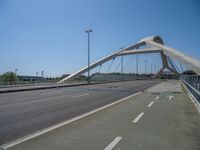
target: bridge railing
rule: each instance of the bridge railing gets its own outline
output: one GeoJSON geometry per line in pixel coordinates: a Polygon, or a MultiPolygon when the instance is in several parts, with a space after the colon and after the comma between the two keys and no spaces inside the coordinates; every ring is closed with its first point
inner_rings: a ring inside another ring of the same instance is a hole
{"type": "Polygon", "coordinates": [[[196,99],[199,103],[200,105],[200,75],[181,75],[180,78],[188,89],[196,99]]]}

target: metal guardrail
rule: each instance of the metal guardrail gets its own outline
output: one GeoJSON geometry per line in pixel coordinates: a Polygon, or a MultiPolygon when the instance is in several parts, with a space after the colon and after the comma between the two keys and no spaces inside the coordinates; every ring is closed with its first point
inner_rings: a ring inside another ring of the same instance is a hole
{"type": "Polygon", "coordinates": [[[11,83],[9,82],[0,81],[0,88],[12,87],[23,86],[38,85],[51,84],[56,83],[58,80],[51,81],[47,80],[43,81],[16,81],[11,83]]]}
{"type": "Polygon", "coordinates": [[[191,93],[196,99],[199,103],[200,105],[200,75],[181,75],[180,78],[186,86],[191,93]]]}

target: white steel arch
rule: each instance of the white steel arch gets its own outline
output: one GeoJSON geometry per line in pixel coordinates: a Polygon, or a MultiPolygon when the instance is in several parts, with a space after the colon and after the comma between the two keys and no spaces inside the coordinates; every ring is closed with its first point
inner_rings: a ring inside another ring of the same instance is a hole
{"type": "MultiPolygon", "coordinates": [[[[163,41],[161,37],[157,35],[156,36],[148,37],[145,38],[141,40],[137,43],[126,48],[120,50],[101,59],[93,63],[89,66],[89,69],[92,69],[114,58],[118,56],[125,55],[139,54],[152,53],[160,53],[163,65],[163,68],[157,73],[159,74],[166,68],[173,72],[173,73],[178,75],[178,74],[175,68],[171,67],[170,67],[169,63],[170,63],[168,59],[174,58],[178,60],[187,66],[187,67],[195,72],[200,75],[200,60],[190,57],[172,48],[165,46],[163,41]],[[142,48],[141,50],[141,46],[148,46],[148,48],[142,48]]],[[[60,83],[74,78],[88,71],[88,66],[85,67],[72,74],[61,80],[60,79],[60,83]]]]}

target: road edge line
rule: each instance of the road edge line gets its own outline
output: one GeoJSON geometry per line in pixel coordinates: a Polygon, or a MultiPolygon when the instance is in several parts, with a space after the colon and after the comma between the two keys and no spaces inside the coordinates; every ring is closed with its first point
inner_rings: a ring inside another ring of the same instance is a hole
{"type": "Polygon", "coordinates": [[[41,130],[35,132],[26,136],[17,139],[7,143],[0,146],[0,149],[5,150],[8,148],[9,148],[22,143],[24,142],[32,139],[42,135],[46,133],[56,129],[63,126],[71,123],[78,120],[88,116],[105,109],[119,103],[124,101],[137,95],[141,94],[143,92],[137,92],[137,93],[130,95],[124,98],[123,98],[111,103],[96,109],[83,114],[76,117],[72,118],[60,123],[54,125],[41,130]]]}

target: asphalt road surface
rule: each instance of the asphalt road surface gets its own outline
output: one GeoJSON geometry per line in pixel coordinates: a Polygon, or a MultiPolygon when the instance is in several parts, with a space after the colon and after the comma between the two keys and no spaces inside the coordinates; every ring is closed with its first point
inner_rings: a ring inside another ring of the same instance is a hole
{"type": "MultiPolygon", "coordinates": [[[[200,150],[200,116],[191,100],[178,80],[170,80],[156,85],[142,92],[140,92],[114,102],[103,107],[105,109],[97,109],[98,111],[91,111],[96,112],[82,118],[76,117],[78,120],[65,124],[63,124],[59,127],[39,136],[30,139],[24,138],[14,142],[12,142],[2,146],[3,149],[10,150],[200,150]]],[[[101,91],[106,94],[109,88],[117,90],[122,93],[131,91],[134,86],[135,82],[130,83],[131,87],[129,87],[129,90],[125,89],[127,83],[122,84],[123,88],[118,84],[106,87],[106,91],[98,86],[92,88],[101,91]],[[120,90],[120,86],[123,90],[120,90]]],[[[81,93],[80,95],[71,96],[75,98],[90,96],[85,93],[81,93]]],[[[35,134],[32,134],[27,137],[30,137],[35,134]]]]}
{"type": "Polygon", "coordinates": [[[62,88],[31,91],[20,92],[12,93],[8,93],[0,94],[0,145],[4,144],[11,141],[29,134],[42,129],[76,116],[95,109],[125,97],[133,94],[137,92],[145,89],[160,82],[160,81],[131,81],[127,82],[123,82],[100,84],[96,85],[84,86],[62,88]]]}

